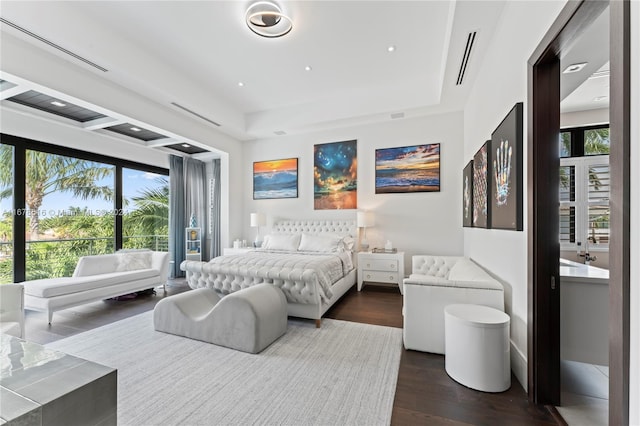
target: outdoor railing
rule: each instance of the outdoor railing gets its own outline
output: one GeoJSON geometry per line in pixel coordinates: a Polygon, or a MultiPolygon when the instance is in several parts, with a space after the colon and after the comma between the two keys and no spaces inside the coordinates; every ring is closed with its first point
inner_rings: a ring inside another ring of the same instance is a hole
{"type": "MultiPolygon", "coordinates": [[[[54,239],[31,241],[26,242],[26,280],[60,277],[72,275],[78,260],[82,256],[115,253],[115,241],[113,237],[99,237],[95,238],[54,239]]],[[[123,249],[140,249],[145,248],[157,251],[168,251],[168,235],[143,235],[139,236],[123,236],[123,249]]],[[[0,283],[13,282],[13,242],[0,242],[0,283]]]]}

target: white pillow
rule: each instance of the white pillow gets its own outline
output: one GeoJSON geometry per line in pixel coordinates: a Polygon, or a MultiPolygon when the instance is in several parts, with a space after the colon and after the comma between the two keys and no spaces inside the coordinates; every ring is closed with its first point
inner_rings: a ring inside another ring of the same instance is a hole
{"type": "Polygon", "coordinates": [[[303,232],[298,250],[303,251],[330,252],[336,252],[343,248],[343,237],[336,235],[326,235],[304,234],[303,232]]]}
{"type": "Polygon", "coordinates": [[[270,234],[265,237],[262,247],[264,249],[276,250],[297,251],[300,240],[300,234],[270,234]]]}
{"type": "Polygon", "coordinates": [[[118,272],[139,270],[151,268],[151,251],[146,251],[144,252],[131,252],[127,253],[117,254],[118,258],[118,263],[116,269],[118,272]]]}

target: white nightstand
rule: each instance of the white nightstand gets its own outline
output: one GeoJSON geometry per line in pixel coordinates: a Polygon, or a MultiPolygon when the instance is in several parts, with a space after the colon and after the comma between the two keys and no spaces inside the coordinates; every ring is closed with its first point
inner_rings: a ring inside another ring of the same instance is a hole
{"type": "Polygon", "coordinates": [[[358,291],[361,291],[363,282],[391,283],[397,284],[401,293],[403,292],[404,266],[404,252],[388,253],[358,252],[358,262],[357,285],[358,291]]]}
{"type": "Polygon", "coordinates": [[[248,247],[244,247],[246,248],[224,248],[223,251],[223,255],[232,255],[245,254],[250,251],[254,250],[255,249],[248,247]]]}

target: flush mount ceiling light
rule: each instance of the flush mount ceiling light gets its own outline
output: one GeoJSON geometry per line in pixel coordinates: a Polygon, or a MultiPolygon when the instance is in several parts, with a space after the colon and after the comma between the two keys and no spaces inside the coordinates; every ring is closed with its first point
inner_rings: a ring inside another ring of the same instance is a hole
{"type": "Polygon", "coordinates": [[[585,63],[580,63],[572,64],[568,66],[564,69],[563,73],[567,74],[568,73],[572,73],[577,72],[583,69],[587,64],[587,62],[583,62],[585,63]]]}
{"type": "Polygon", "coordinates": [[[245,15],[247,26],[255,33],[261,36],[271,38],[279,37],[284,35],[291,31],[292,27],[292,22],[290,18],[284,14],[280,8],[275,3],[267,1],[259,1],[251,5],[247,10],[245,15]]]}

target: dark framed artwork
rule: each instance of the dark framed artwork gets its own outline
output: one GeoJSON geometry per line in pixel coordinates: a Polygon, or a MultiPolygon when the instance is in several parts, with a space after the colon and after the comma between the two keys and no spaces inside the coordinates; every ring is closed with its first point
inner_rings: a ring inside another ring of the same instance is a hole
{"type": "Polygon", "coordinates": [[[472,212],[472,227],[489,228],[490,205],[488,202],[488,178],[490,160],[489,158],[491,141],[486,141],[484,145],[480,148],[474,156],[473,163],[472,212]]]}
{"type": "Polygon", "coordinates": [[[357,140],[346,141],[314,145],[314,209],[318,210],[331,209],[357,209],[357,140]]]}
{"type": "Polygon", "coordinates": [[[463,170],[463,227],[471,227],[473,223],[473,160],[472,159],[463,170]]]}
{"type": "Polygon", "coordinates": [[[257,162],[253,162],[253,200],[265,199],[294,198],[298,197],[298,158],[283,159],[257,162]]]}
{"type": "Polygon", "coordinates": [[[490,156],[492,160],[492,169],[490,183],[490,203],[491,215],[490,224],[491,228],[521,231],[523,227],[523,178],[522,174],[523,142],[523,103],[517,103],[511,110],[492,134],[491,139],[491,149],[490,156]]]}
{"type": "Polygon", "coordinates": [[[440,143],[430,144],[380,149],[375,150],[375,193],[402,193],[425,192],[440,192],[440,143]]]}

